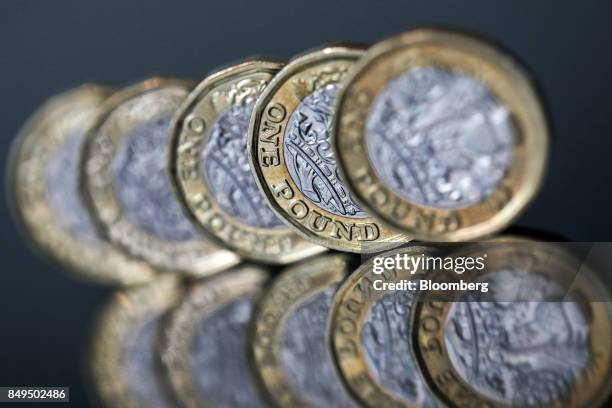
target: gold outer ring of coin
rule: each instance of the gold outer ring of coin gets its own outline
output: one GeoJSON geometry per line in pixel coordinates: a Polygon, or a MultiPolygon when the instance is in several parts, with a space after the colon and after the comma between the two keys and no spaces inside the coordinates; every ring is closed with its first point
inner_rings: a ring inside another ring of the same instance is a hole
{"type": "MultiPolygon", "coordinates": [[[[322,290],[339,285],[348,274],[350,266],[350,259],[347,255],[331,254],[317,257],[287,268],[264,294],[257,308],[251,323],[252,337],[251,344],[255,368],[259,378],[269,398],[276,406],[289,407],[315,407],[300,392],[290,385],[287,378],[288,374],[283,369],[280,362],[280,337],[287,318],[303,300],[322,290]]],[[[331,362],[333,358],[330,352],[329,358],[331,362]]],[[[325,342],[324,347],[329,345],[325,342]]]]}
{"type": "Polygon", "coordinates": [[[193,90],[177,112],[171,127],[171,151],[169,167],[173,173],[174,183],[185,207],[194,217],[209,237],[226,246],[245,258],[254,261],[273,264],[286,264],[322,252],[324,248],[307,242],[285,225],[279,228],[260,228],[249,225],[226,212],[215,199],[206,180],[199,167],[203,150],[209,135],[207,131],[218,116],[228,108],[246,97],[259,96],[262,89],[280,69],[281,63],[261,60],[248,60],[221,70],[207,77],[193,90]]]}
{"type": "MultiPolygon", "coordinates": [[[[590,360],[579,377],[572,386],[569,400],[572,407],[594,407],[603,403],[612,390],[612,303],[600,299],[610,299],[610,294],[594,271],[560,247],[553,243],[536,242],[528,239],[508,236],[487,241],[502,243],[504,246],[486,246],[487,266],[482,272],[475,271],[466,280],[472,280],[509,265],[545,275],[560,284],[575,296],[575,301],[582,311],[590,328],[589,341],[590,360]]],[[[446,347],[444,326],[452,304],[448,292],[432,291],[426,292],[433,297],[427,301],[420,293],[411,312],[410,320],[413,330],[410,336],[411,349],[422,377],[436,396],[448,406],[509,407],[513,406],[489,398],[478,392],[468,383],[464,381],[451,362],[446,347]]],[[[466,277],[453,272],[435,271],[427,276],[433,281],[453,282],[466,277]]],[[[475,254],[481,255],[483,251],[476,244],[458,251],[454,256],[463,257],[475,254]]],[[[554,407],[560,406],[558,402],[547,406],[554,407]]]]}
{"type": "MultiPolygon", "coordinates": [[[[184,241],[175,241],[165,240],[144,230],[132,222],[123,211],[114,190],[111,164],[121,141],[131,130],[156,118],[174,115],[175,110],[195,84],[188,80],[169,78],[151,78],[123,89],[111,96],[102,106],[100,115],[96,124],[90,131],[84,150],[82,166],[85,176],[84,185],[85,195],[101,227],[112,242],[122,248],[128,253],[143,259],[151,264],[163,269],[182,272],[197,277],[209,275],[237,264],[240,260],[235,254],[211,242],[201,234],[190,240],[184,241]],[[131,103],[140,104],[146,103],[150,105],[146,110],[142,109],[135,113],[127,112],[131,103]],[[156,96],[161,92],[167,92],[163,100],[156,96]]],[[[172,184],[170,177],[167,182],[172,184]]]]}
{"type": "Polygon", "coordinates": [[[34,113],[20,131],[11,148],[6,180],[10,209],[27,241],[34,244],[34,249],[65,267],[76,277],[106,284],[119,284],[126,285],[142,283],[150,280],[157,274],[149,265],[129,257],[102,238],[93,243],[78,236],[60,223],[47,195],[47,167],[49,162],[58,151],[64,147],[70,137],[76,137],[74,132],[83,132],[83,141],[88,126],[93,125],[99,107],[112,92],[110,88],[92,84],[86,84],[52,98],[34,113]]]}
{"type": "MultiPolygon", "coordinates": [[[[382,250],[381,245],[394,246],[409,240],[406,236],[382,223],[370,216],[359,218],[336,214],[317,205],[303,193],[292,177],[287,166],[284,147],[289,121],[303,99],[315,91],[333,83],[341,84],[357,60],[364,55],[364,46],[338,44],[323,47],[306,53],[290,61],[274,78],[257,101],[249,128],[248,148],[250,163],[257,182],[273,210],[298,232],[307,239],[317,244],[336,250],[361,253],[382,250]]],[[[342,193],[322,174],[319,180],[326,184],[328,191],[342,193]]],[[[312,168],[316,168],[318,164],[305,153],[302,158],[310,161],[312,168]]]]}
{"type": "MultiPolygon", "coordinates": [[[[414,275],[407,270],[386,270],[381,274],[375,274],[372,269],[374,261],[370,260],[358,267],[345,281],[339,289],[334,298],[328,329],[332,350],[343,378],[349,389],[368,407],[405,407],[412,408],[420,405],[412,405],[384,387],[371,371],[368,366],[361,341],[361,331],[368,312],[377,300],[389,292],[381,290],[374,290],[373,286],[375,279],[384,282],[396,282],[402,280],[411,280],[423,277],[423,271],[415,271],[414,275]]],[[[396,249],[377,255],[386,258],[401,254],[412,256],[435,253],[437,249],[420,246],[410,246],[405,248],[396,249]]]]}
{"type": "MultiPolygon", "coordinates": [[[[168,317],[161,340],[161,359],[163,368],[176,399],[180,401],[182,406],[189,407],[207,407],[215,405],[200,390],[194,377],[193,366],[190,356],[191,347],[201,322],[214,314],[225,305],[241,297],[253,295],[259,297],[263,291],[263,287],[268,279],[268,272],[263,268],[247,265],[242,265],[227,271],[223,274],[193,285],[168,317]]],[[[249,350],[244,349],[246,359],[249,350]]]]}
{"type": "Polygon", "coordinates": [[[159,318],[174,306],[183,292],[183,287],[175,275],[161,275],[158,279],[147,284],[116,292],[101,311],[92,330],[88,353],[87,368],[87,373],[91,383],[95,401],[101,401],[105,407],[143,407],[144,402],[127,387],[124,373],[122,368],[124,364],[126,343],[151,319],[159,318]]]}
{"type": "Polygon", "coordinates": [[[348,186],[364,210],[417,239],[428,241],[457,241],[470,240],[489,235],[502,229],[513,221],[533,198],[541,186],[548,158],[549,136],[547,120],[539,98],[525,72],[512,58],[482,40],[467,35],[444,30],[421,29],[405,33],[374,45],[359,62],[352,72],[339,96],[332,140],[340,172],[348,186]],[[381,180],[368,157],[365,126],[367,117],[376,97],[391,80],[413,68],[430,65],[440,66],[472,76],[482,81],[509,111],[517,132],[508,171],[493,192],[482,201],[464,208],[444,209],[421,205],[400,196],[381,180]]]}

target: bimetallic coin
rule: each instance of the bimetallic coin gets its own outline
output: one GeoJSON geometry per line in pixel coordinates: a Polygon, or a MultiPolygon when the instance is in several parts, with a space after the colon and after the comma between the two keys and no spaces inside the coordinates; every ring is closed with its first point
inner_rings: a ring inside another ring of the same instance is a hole
{"type": "MultiPolygon", "coordinates": [[[[416,269],[413,275],[409,269],[386,269],[380,274],[374,273],[373,260],[369,260],[352,273],[336,293],[331,313],[329,332],[332,348],[343,378],[353,392],[368,407],[436,407],[441,406],[428,390],[418,372],[409,347],[409,339],[412,328],[409,324],[410,313],[417,291],[401,290],[388,290],[380,285],[405,281],[418,281],[423,275],[424,271],[416,269]]],[[[413,246],[383,253],[377,256],[388,258],[406,254],[410,258],[435,253],[432,248],[413,246]]]]}
{"type": "Polygon", "coordinates": [[[247,133],[249,121],[257,98],[281,66],[277,63],[251,60],[217,72],[204,79],[189,96],[175,116],[172,128],[172,153],[170,165],[180,194],[186,207],[195,217],[210,236],[248,259],[261,262],[282,264],[291,262],[322,251],[321,247],[308,243],[283,224],[269,206],[256,183],[247,160],[247,133]]]}
{"type": "Polygon", "coordinates": [[[162,344],[162,360],[166,375],[169,379],[174,393],[184,407],[266,407],[263,396],[256,383],[255,376],[248,358],[248,325],[256,302],[261,294],[267,275],[266,270],[250,266],[243,266],[227,272],[220,276],[197,284],[191,288],[186,296],[171,314],[166,327],[162,344]]]}
{"type": "Polygon", "coordinates": [[[154,270],[145,263],[129,257],[106,241],[97,228],[79,191],[79,167],[81,150],[88,130],[94,123],[97,111],[112,90],[94,85],[85,85],[50,99],[35,112],[21,130],[11,149],[7,184],[13,212],[26,234],[40,250],[80,277],[107,284],[130,284],[146,282],[155,276],[154,270]]]}
{"type": "Polygon", "coordinates": [[[256,369],[269,397],[276,406],[287,407],[354,407],[358,406],[345,388],[335,366],[329,345],[326,330],[333,297],[342,280],[347,276],[350,266],[349,258],[342,255],[324,255],[291,267],[284,271],[264,295],[257,308],[253,321],[253,338],[251,343],[256,369]]]}
{"type": "Polygon", "coordinates": [[[509,56],[480,39],[449,31],[428,29],[412,31],[384,41],[372,47],[352,70],[340,95],[332,139],[341,175],[364,210],[418,239],[434,241],[458,241],[474,239],[499,231],[517,217],[535,195],[542,181],[548,156],[549,135],[547,121],[538,96],[523,69],[509,56]]]}
{"type": "Polygon", "coordinates": [[[368,215],[355,201],[337,172],[336,160],[330,144],[331,126],[337,97],[344,79],[357,60],[365,53],[360,46],[328,46],[307,53],[291,61],[277,74],[258,100],[252,118],[249,134],[249,149],[251,164],[258,183],[273,209],[300,233],[309,240],[332,249],[353,252],[380,250],[381,243],[387,246],[407,241],[407,237],[393,230],[368,215]]]}
{"type": "Polygon", "coordinates": [[[166,275],[146,285],[134,288],[128,291],[117,292],[104,308],[91,335],[92,343],[88,364],[89,373],[95,393],[95,404],[107,407],[146,407],[163,408],[176,406],[164,377],[157,348],[163,319],[182,293],[181,285],[174,276],[166,275]]]}
{"type": "Polygon", "coordinates": [[[612,381],[612,305],[601,299],[610,299],[609,294],[593,270],[556,244],[542,243],[518,239],[507,239],[502,244],[478,245],[460,251],[454,256],[464,258],[486,254],[486,268],[462,275],[452,272],[436,271],[430,275],[433,281],[449,283],[459,279],[488,284],[488,292],[457,292],[454,296],[438,291],[423,292],[413,308],[411,346],[423,377],[436,395],[449,406],[524,407],[597,407],[610,392],[612,381]],[[425,297],[443,296],[453,302],[425,297]]]}
{"type": "Polygon", "coordinates": [[[89,135],[84,158],[86,192],[91,200],[92,207],[112,241],[131,253],[161,268],[180,271],[197,276],[208,275],[236,264],[239,260],[235,254],[211,242],[200,233],[184,213],[174,192],[167,169],[168,157],[168,132],[171,118],[192,87],[192,82],[182,80],[154,78],[121,90],[106,101],[102,108],[103,113],[89,135]]]}

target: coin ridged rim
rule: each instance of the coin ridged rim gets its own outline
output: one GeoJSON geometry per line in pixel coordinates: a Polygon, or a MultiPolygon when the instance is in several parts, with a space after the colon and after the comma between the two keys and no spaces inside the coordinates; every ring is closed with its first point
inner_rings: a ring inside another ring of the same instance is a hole
{"type": "Polygon", "coordinates": [[[549,134],[547,119],[538,95],[528,75],[512,57],[483,40],[462,33],[436,29],[419,29],[402,34],[374,45],[356,66],[338,98],[332,141],[340,172],[357,200],[366,211],[417,239],[429,241],[461,241],[486,236],[502,229],[513,221],[534,197],[542,183],[548,158],[549,134]],[[390,81],[411,69],[432,65],[441,66],[454,72],[459,72],[482,81],[509,111],[516,133],[508,171],[490,195],[480,202],[459,209],[445,209],[422,205],[400,196],[380,179],[370,161],[367,152],[365,123],[375,98],[390,81]]]}
{"type": "MultiPolygon", "coordinates": [[[[251,59],[223,69],[208,76],[192,91],[174,116],[171,126],[169,166],[177,193],[185,209],[208,236],[213,240],[231,249],[246,259],[263,263],[276,264],[287,264],[324,251],[322,247],[309,243],[284,224],[279,228],[261,228],[252,226],[227,213],[218,203],[209,189],[208,184],[199,168],[202,150],[208,138],[208,128],[221,112],[215,109],[212,102],[213,93],[227,86],[255,75],[266,76],[268,83],[281,67],[282,63],[256,59],[251,59]],[[193,112],[197,111],[214,119],[208,121],[193,112]]],[[[225,101],[228,106],[232,106],[232,101],[225,101]]]]}
{"type": "MultiPolygon", "coordinates": [[[[85,84],[53,97],[44,102],[30,117],[20,130],[11,145],[7,167],[6,187],[8,205],[20,231],[34,250],[61,267],[77,278],[109,285],[127,285],[144,283],[154,278],[156,271],[147,264],[131,258],[105,240],[98,230],[92,216],[88,214],[100,241],[89,244],[82,241],[67,228],[59,224],[55,212],[46,198],[46,167],[50,159],[64,144],[70,135],[61,129],[66,126],[71,126],[74,119],[67,115],[85,101],[89,100],[100,105],[113,92],[112,88],[95,84],[85,84]]],[[[97,113],[97,108],[92,111],[92,125],[97,113]]]]}
{"type": "MultiPolygon", "coordinates": [[[[329,321],[328,330],[331,348],[343,379],[348,389],[362,402],[367,406],[376,406],[412,408],[416,408],[385,387],[380,382],[371,372],[366,361],[361,341],[361,329],[368,312],[376,300],[391,291],[374,290],[373,285],[374,280],[382,280],[386,282],[418,279],[423,277],[423,271],[417,269],[413,275],[406,269],[397,271],[394,269],[385,271],[379,275],[373,273],[373,260],[370,259],[357,268],[345,281],[340,287],[335,295],[329,321]]],[[[392,257],[398,254],[407,254],[411,256],[419,256],[425,254],[438,253],[436,248],[412,245],[379,254],[378,257],[392,257]]],[[[423,381],[424,391],[427,387],[423,381]]],[[[418,369],[414,372],[418,376],[418,369]]],[[[435,395],[431,394],[433,400],[435,395]]]]}
{"type": "Polygon", "coordinates": [[[137,396],[131,394],[126,385],[121,368],[124,357],[125,343],[135,334],[134,330],[146,323],[148,318],[152,316],[161,316],[173,307],[183,292],[183,287],[180,281],[176,276],[168,275],[162,275],[159,279],[144,285],[122,290],[114,293],[100,311],[92,328],[87,355],[87,375],[91,381],[92,391],[95,395],[97,400],[103,401],[105,406],[120,407],[141,407],[142,403],[137,396]]]}
{"type": "MultiPolygon", "coordinates": [[[[108,126],[107,121],[112,119],[116,111],[129,102],[164,89],[175,89],[184,91],[186,96],[196,83],[185,79],[153,77],[120,90],[111,96],[100,108],[100,115],[96,123],[89,133],[84,148],[81,167],[84,173],[84,179],[82,185],[83,193],[100,227],[111,241],[128,253],[165,270],[178,271],[197,277],[207,276],[237,264],[239,260],[237,255],[211,242],[202,234],[197,234],[194,238],[187,241],[174,241],[162,239],[144,230],[126,217],[114,191],[111,169],[111,164],[122,139],[127,135],[126,130],[107,132],[112,134],[100,134],[101,127],[108,126]]],[[[133,123],[129,123],[131,131],[138,123],[139,118],[133,123]]],[[[165,112],[164,115],[172,116],[174,112],[165,112]]],[[[184,215],[188,222],[192,222],[188,216],[184,215]]],[[[157,112],[158,117],[163,113],[157,112]]]]}
{"type": "MultiPolygon", "coordinates": [[[[316,407],[287,381],[287,375],[280,364],[280,337],[287,319],[303,301],[319,291],[341,283],[348,274],[351,265],[349,255],[345,254],[330,254],[318,257],[287,268],[282,273],[265,292],[257,306],[251,322],[251,352],[257,374],[262,386],[272,403],[279,406],[316,407]]],[[[332,354],[329,350],[329,357],[341,382],[340,374],[335,366],[332,354]]],[[[322,346],[327,348],[329,344],[328,338],[329,334],[326,330],[326,341],[322,346]]],[[[348,389],[347,394],[351,395],[348,389]]]]}
{"type": "Polygon", "coordinates": [[[329,248],[347,252],[361,253],[381,250],[383,245],[387,247],[409,241],[408,237],[384,224],[380,223],[377,218],[370,216],[356,218],[333,213],[313,203],[298,187],[290,174],[285,160],[284,143],[286,129],[293,113],[306,96],[328,84],[335,83],[341,86],[353,65],[363,56],[366,48],[362,46],[337,44],[322,47],[312,50],[293,59],[279,71],[257,100],[249,127],[248,150],[249,161],[258,186],[265,196],[271,208],[289,225],[298,233],[310,241],[329,248]],[[278,138],[274,142],[279,165],[267,165],[260,160],[260,135],[270,132],[269,128],[271,123],[278,129],[272,135],[278,138]],[[295,91],[295,83],[301,79],[308,88],[305,95],[297,95],[295,91]],[[282,119],[272,117],[268,112],[273,109],[283,112],[282,119]],[[317,225],[317,219],[327,220],[322,231],[317,225]],[[377,238],[370,238],[375,230],[377,238]]]}
{"type": "MultiPolygon", "coordinates": [[[[458,275],[447,271],[432,271],[427,278],[448,282],[464,278],[470,281],[494,272],[494,265],[506,266],[509,261],[505,252],[511,251],[513,262],[525,262],[528,273],[540,273],[560,284],[573,295],[572,301],[576,302],[589,326],[589,359],[579,376],[573,384],[569,400],[558,401],[542,407],[556,407],[563,403],[571,402],[571,406],[582,407],[599,406],[612,391],[612,303],[603,301],[586,301],[590,296],[582,296],[583,293],[605,293],[605,299],[610,299],[610,294],[595,272],[568,252],[552,243],[538,242],[518,236],[506,236],[487,241],[504,247],[487,247],[487,267],[482,271],[474,270],[473,274],[458,275]],[[541,259],[547,269],[532,263],[533,258],[541,259]],[[523,254],[517,257],[517,249],[523,254]],[[552,270],[549,263],[554,263],[552,270]]],[[[432,393],[450,407],[465,405],[510,408],[513,404],[505,404],[479,393],[457,372],[449,358],[444,335],[445,322],[453,302],[461,293],[456,294],[450,298],[446,292],[430,291],[418,295],[410,314],[410,324],[413,329],[410,334],[410,348],[418,371],[432,393]],[[426,300],[425,296],[443,298],[449,301],[426,300]],[[430,353],[425,352],[429,346],[430,353]],[[428,323],[423,323],[426,318],[428,323]]],[[[463,257],[482,253],[475,244],[455,252],[454,256],[463,257]]]]}
{"type": "MultiPolygon", "coordinates": [[[[208,407],[213,405],[199,389],[189,364],[190,349],[200,323],[230,302],[242,296],[253,294],[260,296],[263,292],[264,285],[268,279],[268,272],[262,268],[250,265],[243,265],[232,269],[219,276],[214,277],[192,285],[182,299],[169,315],[164,328],[160,344],[162,366],[176,399],[180,401],[183,406],[190,407],[208,407]]],[[[245,346],[244,357],[248,359],[248,351],[245,346]]],[[[253,378],[257,375],[252,372],[253,378]]]]}

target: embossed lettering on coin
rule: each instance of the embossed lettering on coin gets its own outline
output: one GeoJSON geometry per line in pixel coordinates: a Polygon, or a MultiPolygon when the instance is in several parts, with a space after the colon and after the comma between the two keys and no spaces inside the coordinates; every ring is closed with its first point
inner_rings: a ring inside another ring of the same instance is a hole
{"type": "Polygon", "coordinates": [[[441,208],[460,208],[479,202],[488,196],[502,179],[510,164],[513,141],[513,127],[508,111],[482,82],[473,77],[436,66],[427,66],[410,70],[389,82],[375,99],[366,123],[366,140],[369,157],[379,177],[401,196],[416,203],[441,208]]]}
{"type": "Polygon", "coordinates": [[[336,102],[345,78],[364,52],[363,47],[351,46],[327,46],[309,52],[291,61],[274,78],[257,101],[250,127],[250,160],[257,182],[273,209],[286,222],[311,241],[329,248],[349,252],[369,252],[395,246],[410,239],[380,222],[360,208],[340,173],[339,163],[331,145],[336,102]]]}
{"type": "Polygon", "coordinates": [[[338,176],[335,158],[329,142],[331,121],[336,97],[341,85],[334,83],[330,83],[314,91],[301,100],[289,119],[284,142],[285,161],[289,172],[293,180],[301,191],[316,205],[335,214],[351,217],[367,217],[366,213],[362,211],[350,196],[348,191],[338,176]]]}

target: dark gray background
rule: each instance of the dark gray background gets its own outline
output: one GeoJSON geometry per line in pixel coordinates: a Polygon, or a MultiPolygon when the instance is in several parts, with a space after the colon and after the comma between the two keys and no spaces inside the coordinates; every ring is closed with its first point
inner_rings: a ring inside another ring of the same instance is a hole
{"type": "MultiPolygon", "coordinates": [[[[501,42],[526,63],[538,79],[550,109],[555,137],[548,178],[539,196],[517,223],[558,233],[577,241],[611,240],[612,157],[611,118],[611,1],[428,0],[380,1],[337,0],[271,1],[239,0],[197,1],[81,1],[0,1],[0,109],[1,168],[5,168],[8,145],[29,114],[50,95],[87,81],[121,84],[156,74],[172,74],[200,78],[213,67],[256,53],[286,57],[326,42],[343,40],[371,42],[420,25],[443,24],[474,30],[501,42]]],[[[86,402],[80,371],[79,359],[94,310],[108,293],[102,289],[77,282],[31,254],[18,234],[2,200],[0,214],[2,269],[0,304],[0,385],[70,385],[72,400],[80,406],[86,402]]]]}

